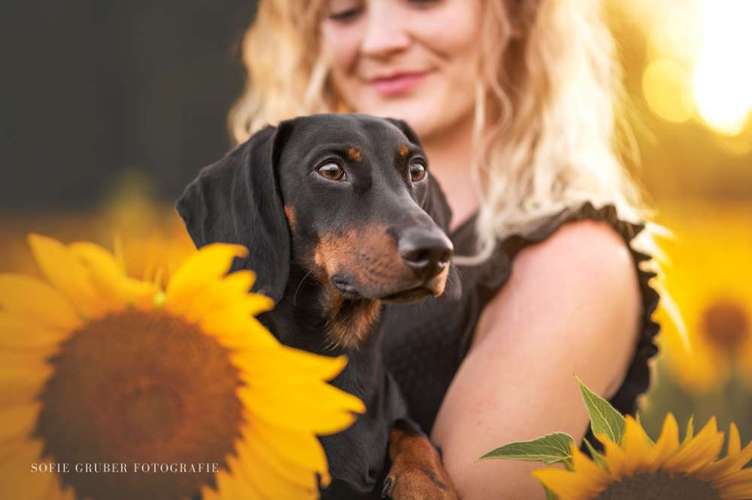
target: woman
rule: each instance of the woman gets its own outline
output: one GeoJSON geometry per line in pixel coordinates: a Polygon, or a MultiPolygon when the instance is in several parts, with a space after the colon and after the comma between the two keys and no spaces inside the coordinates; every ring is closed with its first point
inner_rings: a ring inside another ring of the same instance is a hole
{"type": "MultiPolygon", "coordinates": [[[[387,359],[416,417],[443,451],[444,462],[462,498],[543,498],[542,488],[528,473],[538,465],[519,462],[477,461],[480,456],[499,445],[562,430],[581,440],[588,429],[574,374],[624,412],[634,412],[637,396],[648,388],[648,358],[654,355],[657,325],[650,320],[658,295],[646,284],[652,275],[639,266],[648,258],[629,245],[643,226],[630,224],[645,216],[638,193],[622,168],[613,147],[615,96],[619,83],[609,36],[594,0],[312,0],[301,12],[299,1],[261,0],[257,18],[245,38],[244,55],[249,75],[248,88],[231,113],[232,131],[239,142],[264,124],[299,114],[336,111],[359,112],[405,119],[419,134],[429,158],[431,173],[441,182],[453,213],[452,233],[465,289],[460,307],[438,301],[424,307],[415,324],[389,325],[385,346],[387,359]]],[[[650,244],[649,232],[641,231],[642,244],[650,244]]]]}

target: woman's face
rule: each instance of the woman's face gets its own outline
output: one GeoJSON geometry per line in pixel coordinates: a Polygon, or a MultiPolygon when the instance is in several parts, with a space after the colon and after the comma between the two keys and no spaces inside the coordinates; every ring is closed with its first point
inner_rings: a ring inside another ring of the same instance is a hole
{"type": "Polygon", "coordinates": [[[331,57],[333,82],[339,94],[352,111],[404,119],[426,140],[433,134],[444,132],[472,117],[477,67],[475,62],[479,49],[480,0],[327,0],[321,24],[322,50],[331,57]]]}

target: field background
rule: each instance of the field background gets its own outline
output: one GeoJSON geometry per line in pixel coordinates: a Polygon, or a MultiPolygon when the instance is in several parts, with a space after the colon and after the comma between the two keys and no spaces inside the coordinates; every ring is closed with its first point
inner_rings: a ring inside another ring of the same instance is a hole
{"type": "MultiPolygon", "coordinates": [[[[200,167],[221,156],[229,146],[224,113],[243,87],[243,73],[239,63],[239,42],[254,10],[254,1],[106,2],[79,0],[61,3],[6,2],[0,10],[7,26],[0,31],[3,71],[0,113],[0,160],[4,176],[0,188],[0,270],[36,273],[24,240],[26,232],[41,232],[68,241],[83,239],[96,241],[123,253],[133,275],[153,278],[161,267],[168,275],[191,246],[171,208],[172,202],[200,167]]],[[[664,325],[653,390],[642,402],[641,419],[654,437],[666,412],[672,411],[682,424],[692,414],[700,424],[716,414],[723,429],[731,419],[738,422],[744,442],[752,438],[752,117],[752,67],[748,63],[752,45],[752,3],[745,0],[610,0],[607,9],[625,72],[625,116],[632,132],[623,136],[625,159],[655,209],[656,220],[674,234],[660,242],[665,254],[666,286],[683,319],[683,328],[664,309],[658,312],[664,325]]]]}

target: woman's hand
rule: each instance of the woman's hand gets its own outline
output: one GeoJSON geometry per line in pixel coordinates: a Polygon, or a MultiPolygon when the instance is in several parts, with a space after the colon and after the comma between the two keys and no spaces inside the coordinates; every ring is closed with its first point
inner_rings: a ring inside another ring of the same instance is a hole
{"type": "Polygon", "coordinates": [[[510,442],[532,439],[555,431],[568,432],[579,442],[587,430],[588,418],[580,396],[575,374],[599,395],[610,398],[621,385],[636,345],[641,304],[637,276],[630,253],[621,237],[604,222],[580,221],[567,224],[542,243],[528,247],[515,258],[511,277],[499,294],[484,310],[470,350],[446,394],[433,429],[433,439],[443,450],[444,463],[462,499],[544,499],[543,487],[529,474],[541,464],[479,459],[484,453],[510,442]]]}

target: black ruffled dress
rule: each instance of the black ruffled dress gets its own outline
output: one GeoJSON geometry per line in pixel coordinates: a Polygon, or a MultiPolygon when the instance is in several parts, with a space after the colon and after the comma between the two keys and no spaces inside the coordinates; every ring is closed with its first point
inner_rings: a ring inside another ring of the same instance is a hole
{"type": "MultiPolygon", "coordinates": [[[[660,327],[651,317],[658,304],[659,296],[649,283],[656,274],[645,270],[640,265],[651,257],[634,249],[629,244],[644,227],[618,219],[615,207],[609,204],[597,209],[589,201],[545,219],[523,234],[514,234],[501,241],[490,259],[478,266],[458,267],[463,290],[458,300],[442,297],[415,304],[393,305],[386,307],[383,318],[383,349],[388,368],[396,380],[407,402],[410,415],[428,434],[432,428],[443,398],[464,357],[467,353],[482,311],[509,279],[514,258],[525,247],[545,240],[565,223],[587,219],[606,222],[620,235],[630,250],[639,280],[642,304],[642,311],[639,340],[626,376],[622,384],[610,401],[622,413],[635,414],[638,396],[648,389],[650,382],[649,359],[657,353],[655,337],[660,327]]],[[[475,252],[474,224],[471,218],[450,235],[457,254],[471,254],[475,252]]]]}

